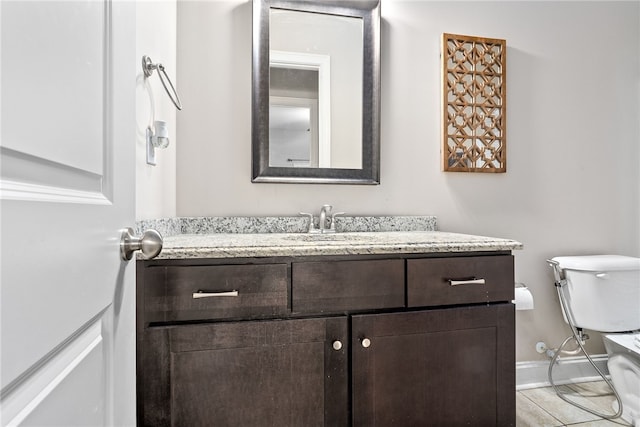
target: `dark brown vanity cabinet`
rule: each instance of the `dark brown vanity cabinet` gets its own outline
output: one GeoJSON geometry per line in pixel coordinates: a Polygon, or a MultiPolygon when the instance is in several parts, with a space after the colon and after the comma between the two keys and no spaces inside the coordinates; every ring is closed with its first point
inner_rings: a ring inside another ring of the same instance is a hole
{"type": "Polygon", "coordinates": [[[513,286],[513,257],[507,252],[461,256],[457,254],[389,257],[363,256],[261,259],[138,261],[138,424],[148,426],[438,426],[451,425],[504,426],[515,425],[515,368],[513,286]],[[199,295],[225,293],[206,297],[199,295]]]}
{"type": "Polygon", "coordinates": [[[354,315],[352,321],[352,356],[353,426],[514,426],[515,368],[513,349],[513,308],[511,304],[494,305],[366,315],[354,315]]]}
{"type": "Polygon", "coordinates": [[[339,338],[346,340],[348,336],[348,324],[346,316],[327,318],[234,322],[219,322],[207,324],[151,328],[145,334],[144,356],[139,367],[139,425],[154,426],[303,426],[348,425],[348,380],[346,348],[335,350],[332,345],[339,338]]]}

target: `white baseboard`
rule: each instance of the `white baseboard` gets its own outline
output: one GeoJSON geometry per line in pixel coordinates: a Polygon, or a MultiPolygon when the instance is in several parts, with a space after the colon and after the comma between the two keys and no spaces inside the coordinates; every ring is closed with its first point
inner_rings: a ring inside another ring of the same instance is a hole
{"type": "MultiPolygon", "coordinates": [[[[599,380],[601,378],[597,372],[584,356],[577,357],[563,357],[558,360],[553,370],[553,380],[555,384],[560,384],[575,383],[599,380]]],[[[548,371],[550,360],[546,361],[528,361],[516,363],[516,390],[550,386],[548,379],[548,371]]],[[[607,364],[607,354],[593,355],[591,357],[598,367],[605,375],[609,375],[607,364]]]]}

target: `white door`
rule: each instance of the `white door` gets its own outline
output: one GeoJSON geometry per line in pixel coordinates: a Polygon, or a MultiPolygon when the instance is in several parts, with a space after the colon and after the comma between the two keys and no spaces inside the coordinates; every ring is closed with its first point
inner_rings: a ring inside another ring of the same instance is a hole
{"type": "Polygon", "coordinates": [[[1,94],[0,151],[1,255],[0,320],[1,370],[0,413],[2,425],[60,426],[135,425],[135,264],[119,259],[120,230],[134,225],[135,78],[139,65],[135,57],[135,3],[130,1],[89,0],[59,1],[1,1],[0,6],[1,30],[1,94]]]}

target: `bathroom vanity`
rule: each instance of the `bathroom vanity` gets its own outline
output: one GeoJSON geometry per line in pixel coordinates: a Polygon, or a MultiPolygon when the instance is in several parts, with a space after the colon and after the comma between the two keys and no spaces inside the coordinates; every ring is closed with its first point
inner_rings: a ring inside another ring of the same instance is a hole
{"type": "Polygon", "coordinates": [[[219,234],[181,235],[168,238],[159,259],[137,261],[137,374],[138,424],[146,426],[324,426],[450,425],[515,426],[514,274],[512,250],[522,246],[514,241],[431,231],[421,232],[341,233],[330,235],[289,234],[239,235],[219,234]]]}

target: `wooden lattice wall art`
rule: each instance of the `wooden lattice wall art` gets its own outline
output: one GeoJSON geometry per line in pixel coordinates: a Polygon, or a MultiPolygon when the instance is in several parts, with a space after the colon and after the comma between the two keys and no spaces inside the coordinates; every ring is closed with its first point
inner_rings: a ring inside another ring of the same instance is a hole
{"type": "Polygon", "coordinates": [[[443,139],[442,158],[444,171],[475,172],[506,172],[506,40],[447,34],[443,34],[442,45],[443,110],[443,139]]]}

